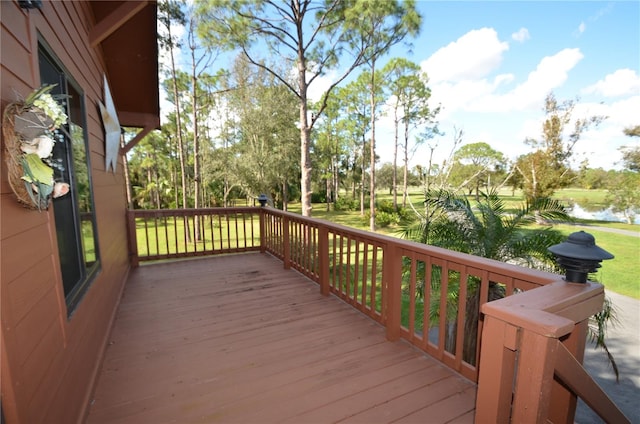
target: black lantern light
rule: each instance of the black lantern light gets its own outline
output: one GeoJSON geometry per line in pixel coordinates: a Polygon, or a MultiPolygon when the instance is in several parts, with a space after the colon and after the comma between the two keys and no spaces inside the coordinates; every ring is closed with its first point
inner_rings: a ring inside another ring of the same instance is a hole
{"type": "Polygon", "coordinates": [[[601,266],[600,261],[615,258],[612,254],[601,248],[595,244],[595,238],[590,234],[580,230],[569,235],[566,241],[548,248],[548,251],[554,254],[557,258],[557,264],[566,270],[566,281],[577,283],[586,283],[588,274],[596,271],[601,266]]]}
{"type": "Polygon", "coordinates": [[[257,199],[259,202],[261,207],[265,207],[267,203],[268,199],[266,195],[267,194],[260,194],[257,199]]]}

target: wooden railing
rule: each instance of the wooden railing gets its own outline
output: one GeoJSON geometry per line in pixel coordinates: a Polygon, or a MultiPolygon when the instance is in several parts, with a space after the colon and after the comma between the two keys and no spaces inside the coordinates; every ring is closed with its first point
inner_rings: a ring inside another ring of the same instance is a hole
{"type": "Polygon", "coordinates": [[[293,268],[319,283],[323,293],[333,293],[386,327],[389,340],[405,339],[473,381],[477,381],[479,348],[483,322],[479,317],[480,306],[488,301],[490,294],[503,296],[545,285],[558,279],[557,275],[516,266],[378,234],[362,231],[273,209],[264,209],[266,251],[283,260],[285,268],[293,268]]]}
{"type": "MultiPolygon", "coordinates": [[[[541,304],[535,299],[548,297],[550,288],[568,285],[557,275],[355,229],[270,208],[216,208],[196,210],[129,211],[132,262],[135,266],[139,261],[257,250],[269,253],[283,261],[285,269],[292,268],[318,283],[323,294],[334,294],[384,326],[389,340],[404,339],[469,379],[478,382],[480,368],[485,375],[494,366],[504,371],[498,392],[479,391],[484,397],[500,399],[493,407],[480,407],[477,417],[503,418],[512,394],[508,381],[514,374],[507,371],[516,363],[523,365],[531,348],[530,335],[520,341],[520,334],[536,330],[548,338],[547,327],[544,320],[522,327],[516,315],[503,314],[499,316],[509,328],[509,340],[494,340],[493,305],[512,304],[514,298],[533,310],[541,304]],[[502,354],[494,358],[494,353],[485,354],[485,349],[498,349],[502,354]],[[194,242],[199,230],[202,241],[194,242]],[[480,345],[484,348],[480,366],[480,345]]],[[[581,306],[582,296],[544,306],[544,314],[559,312],[564,319],[579,310],[581,319],[561,327],[565,334],[553,333],[556,340],[561,340],[576,359],[549,354],[541,363],[546,373],[556,360],[568,362],[572,373],[581,366],[587,318],[602,307],[602,297],[597,293],[591,296],[586,309],[581,306]]],[[[579,393],[574,390],[557,398],[557,403],[573,417],[576,393],[591,397],[596,392],[579,393]]],[[[535,406],[546,414],[545,398],[535,406]]],[[[566,367],[558,367],[557,374],[566,376],[566,367]]],[[[584,400],[598,408],[604,403],[584,400]]],[[[566,378],[565,384],[570,387],[576,382],[566,378]]],[[[531,371],[537,375],[543,370],[535,367],[531,371]]]]}
{"type": "Polygon", "coordinates": [[[260,210],[252,207],[241,207],[237,208],[176,209],[156,210],[128,210],[128,231],[132,266],[137,266],[140,261],[149,261],[251,251],[260,251],[260,210]]]}

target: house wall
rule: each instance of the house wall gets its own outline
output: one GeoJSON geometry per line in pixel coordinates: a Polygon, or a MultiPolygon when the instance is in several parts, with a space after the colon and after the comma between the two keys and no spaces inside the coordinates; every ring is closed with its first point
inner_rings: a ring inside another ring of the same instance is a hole
{"type": "Polygon", "coordinates": [[[25,209],[18,204],[8,184],[3,149],[0,182],[0,260],[1,370],[2,407],[6,423],[71,423],[83,420],[111,324],[129,268],[125,216],[126,199],[122,161],[118,165],[117,174],[105,172],[104,134],[97,104],[103,97],[102,85],[104,66],[99,46],[93,49],[88,43],[88,34],[92,20],[91,10],[85,2],[42,1],[42,9],[22,10],[16,1],[0,1],[0,37],[1,47],[0,96],[2,111],[10,103],[40,85],[37,57],[38,32],[84,91],[101,264],[101,270],[72,314],[68,319],[59,265],[53,208],[42,212],[25,209]]]}

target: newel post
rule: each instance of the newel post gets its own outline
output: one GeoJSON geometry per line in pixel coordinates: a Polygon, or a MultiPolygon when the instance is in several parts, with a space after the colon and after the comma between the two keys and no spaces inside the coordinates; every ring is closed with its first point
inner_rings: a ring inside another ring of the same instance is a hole
{"type": "Polygon", "coordinates": [[[135,214],[133,210],[127,210],[128,235],[129,247],[130,265],[135,268],[139,266],[139,262],[137,244],[137,234],[136,229],[135,214]]]}
{"type": "Polygon", "coordinates": [[[402,259],[401,252],[398,246],[393,243],[390,243],[385,246],[383,261],[383,299],[384,311],[386,318],[386,338],[390,341],[395,341],[399,339],[401,334],[401,316],[402,302],[401,291],[402,259]]]}
{"type": "Polygon", "coordinates": [[[512,391],[514,378],[517,347],[518,328],[492,316],[486,315],[484,321],[480,358],[490,358],[481,361],[479,369],[477,398],[476,403],[476,422],[509,423],[512,399],[512,391]]]}
{"type": "Polygon", "coordinates": [[[482,305],[481,310],[485,317],[479,367],[478,389],[475,419],[477,423],[492,422],[498,423],[521,422],[541,423],[552,422],[573,422],[576,391],[569,391],[556,380],[553,376],[569,372],[563,368],[558,368],[558,358],[570,357],[572,365],[588,376],[580,364],[584,352],[586,324],[589,317],[601,310],[604,297],[604,286],[594,283],[573,283],[565,281],[556,281],[547,285],[482,305]]]}

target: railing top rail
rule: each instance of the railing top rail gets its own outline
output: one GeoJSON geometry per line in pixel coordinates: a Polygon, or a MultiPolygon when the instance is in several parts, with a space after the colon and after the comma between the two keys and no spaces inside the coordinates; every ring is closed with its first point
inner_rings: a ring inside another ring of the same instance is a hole
{"type": "Polygon", "coordinates": [[[224,213],[225,214],[237,212],[245,213],[250,212],[254,213],[259,212],[260,207],[242,206],[240,207],[225,207],[203,208],[191,208],[169,209],[129,209],[128,212],[138,216],[149,216],[168,215],[166,216],[179,215],[208,214],[224,213]]]}
{"type": "Polygon", "coordinates": [[[544,271],[529,268],[459,252],[381,234],[360,230],[317,218],[309,218],[293,213],[270,208],[264,210],[274,215],[278,215],[301,221],[307,221],[315,225],[322,225],[335,232],[351,235],[355,238],[375,241],[378,245],[386,245],[412,252],[463,264],[485,270],[492,273],[503,275],[507,275],[516,279],[528,281],[542,285],[548,284],[559,279],[560,275],[544,271]]]}
{"type": "Polygon", "coordinates": [[[486,316],[491,316],[546,337],[559,338],[571,332],[576,323],[583,321],[601,310],[604,297],[604,289],[601,284],[590,282],[584,283],[569,283],[565,281],[556,281],[543,287],[483,304],[481,310],[486,316]]]}

